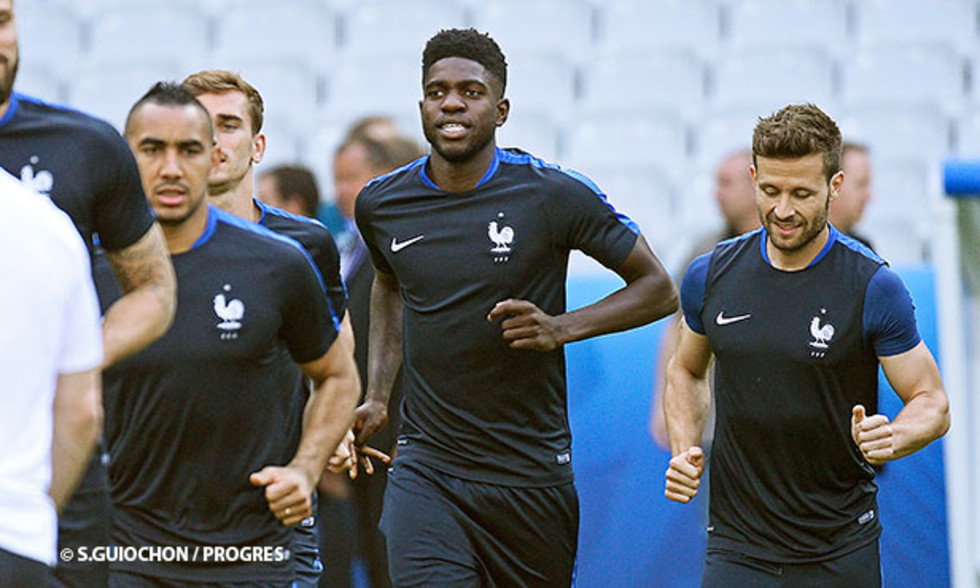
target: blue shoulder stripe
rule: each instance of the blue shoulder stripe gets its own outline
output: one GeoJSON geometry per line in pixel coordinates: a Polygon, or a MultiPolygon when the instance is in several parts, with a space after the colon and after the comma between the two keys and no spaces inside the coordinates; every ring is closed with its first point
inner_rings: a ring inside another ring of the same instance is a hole
{"type": "Polygon", "coordinates": [[[276,207],[266,204],[257,198],[253,198],[253,201],[260,210],[262,215],[258,222],[260,225],[266,214],[290,219],[326,228],[319,220],[301,215],[297,215],[276,207]]]}
{"type": "Polygon", "coordinates": [[[550,163],[525,152],[507,150],[498,148],[500,160],[504,163],[520,165],[529,165],[536,168],[554,170],[566,175],[585,185],[613,212],[619,221],[635,234],[639,234],[640,230],[633,220],[619,211],[611,204],[603,191],[588,177],[576,171],[563,168],[556,164],[550,163]]]}
{"type": "Polygon", "coordinates": [[[369,180],[365,186],[365,188],[390,177],[422,165],[423,167],[429,156],[425,155],[416,160],[389,172],[376,177],[369,180]]]}
{"type": "Polygon", "coordinates": [[[831,225],[832,231],[839,233],[837,239],[843,245],[850,249],[867,257],[879,263],[888,265],[888,262],[881,257],[874,251],[858,240],[840,231],[831,225]]]}

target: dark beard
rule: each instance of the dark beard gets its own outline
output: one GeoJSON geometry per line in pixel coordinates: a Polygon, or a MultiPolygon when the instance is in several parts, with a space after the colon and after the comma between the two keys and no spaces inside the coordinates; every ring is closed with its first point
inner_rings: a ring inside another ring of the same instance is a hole
{"type": "Polygon", "coordinates": [[[19,59],[15,58],[11,67],[10,62],[7,62],[8,68],[7,75],[0,79],[0,105],[8,103],[12,95],[14,83],[19,66],[19,59]]]}

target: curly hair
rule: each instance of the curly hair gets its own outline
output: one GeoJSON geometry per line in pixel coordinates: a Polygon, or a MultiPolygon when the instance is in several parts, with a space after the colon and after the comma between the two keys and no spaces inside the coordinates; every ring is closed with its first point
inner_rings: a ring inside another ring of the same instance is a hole
{"type": "Polygon", "coordinates": [[[752,146],[754,165],[758,156],[780,159],[804,157],[813,154],[822,154],[824,161],[824,172],[828,181],[841,169],[842,151],[842,138],[840,130],[834,120],[813,103],[788,105],[768,117],[760,118],[754,130],[752,146]]]}
{"type": "Polygon", "coordinates": [[[433,64],[442,59],[452,57],[458,57],[474,61],[480,64],[491,74],[498,79],[501,85],[501,98],[504,94],[507,78],[507,65],[505,57],[499,46],[488,34],[479,32],[471,27],[467,29],[445,29],[440,31],[429,40],[424,48],[422,62],[422,76],[424,80],[433,64]]]}

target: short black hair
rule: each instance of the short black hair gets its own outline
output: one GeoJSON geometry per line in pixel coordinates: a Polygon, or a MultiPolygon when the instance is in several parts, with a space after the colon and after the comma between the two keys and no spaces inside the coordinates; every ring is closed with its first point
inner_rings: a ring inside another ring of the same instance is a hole
{"type": "Polygon", "coordinates": [[[209,112],[197,99],[193,93],[184,86],[174,81],[158,81],[131,107],[126,119],[125,128],[127,132],[134,113],[145,104],[150,103],[162,106],[169,106],[178,107],[190,105],[195,106],[201,110],[207,123],[209,136],[213,136],[213,129],[209,112]]]}
{"type": "Polygon", "coordinates": [[[304,216],[315,218],[320,201],[320,194],[315,175],[309,168],[301,165],[280,165],[267,171],[262,175],[274,178],[278,190],[281,196],[287,200],[296,199],[300,201],[304,216]]]}
{"type": "Polygon", "coordinates": [[[505,57],[499,46],[488,34],[479,32],[471,27],[467,29],[447,29],[441,30],[428,41],[423,51],[422,68],[422,78],[425,79],[431,66],[442,59],[452,57],[464,58],[479,63],[501,83],[501,97],[503,97],[507,79],[507,65],[505,57]]]}

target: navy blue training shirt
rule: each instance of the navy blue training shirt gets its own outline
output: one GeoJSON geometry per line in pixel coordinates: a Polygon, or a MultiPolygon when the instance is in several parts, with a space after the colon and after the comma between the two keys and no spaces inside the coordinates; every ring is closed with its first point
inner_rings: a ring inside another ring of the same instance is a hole
{"type": "Polygon", "coordinates": [[[128,145],[111,124],[74,110],[49,104],[14,91],[7,113],[0,120],[0,165],[31,188],[50,197],[55,204],[70,216],[92,253],[93,249],[93,234],[97,234],[102,247],[110,251],[124,249],[137,242],[151,227],[154,217],[143,193],[139,172],[128,145]]]}
{"type": "Polygon", "coordinates": [[[639,235],[634,223],[614,210],[597,186],[579,174],[556,167],[517,150],[497,149],[492,163],[475,189],[456,193],[440,190],[426,174],[428,156],[369,183],[356,200],[356,220],[377,269],[397,275],[404,305],[404,399],[399,459],[417,459],[437,469],[463,478],[510,486],[546,486],[570,482],[572,476],[563,348],[546,353],[508,348],[498,322],[490,323],[485,318],[496,303],[509,298],[528,300],[552,316],[566,311],[565,286],[569,251],[579,249],[610,268],[617,268],[630,253],[639,235]]]}
{"type": "MultiPolygon", "coordinates": [[[[256,546],[289,548],[293,530],[275,519],[260,488],[249,483],[249,475],[267,465],[284,465],[292,456],[286,452],[292,441],[288,423],[295,406],[295,365],[322,357],[337,336],[321,282],[309,257],[296,242],[211,207],[206,231],[189,251],[172,256],[178,282],[178,306],[174,324],[160,340],[105,372],[106,440],[111,458],[109,470],[114,509],[112,537],[117,545],[256,546]]],[[[278,563],[239,563],[232,565],[172,562],[113,562],[116,569],[187,582],[282,582],[292,580],[292,562],[288,559],[278,563]]]]}
{"type": "Polygon", "coordinates": [[[828,242],[808,268],[793,272],[776,269],[767,258],[764,228],[721,243],[712,252],[694,259],[684,277],[681,292],[685,320],[693,331],[707,336],[716,358],[714,388],[717,417],[711,456],[709,549],[723,549],[770,561],[800,562],[834,558],[876,540],[880,532],[873,470],[850,437],[852,406],[863,403],[870,415],[877,412],[879,358],[909,351],[920,342],[911,298],[896,274],[871,250],[831,226],[828,242]]]}

